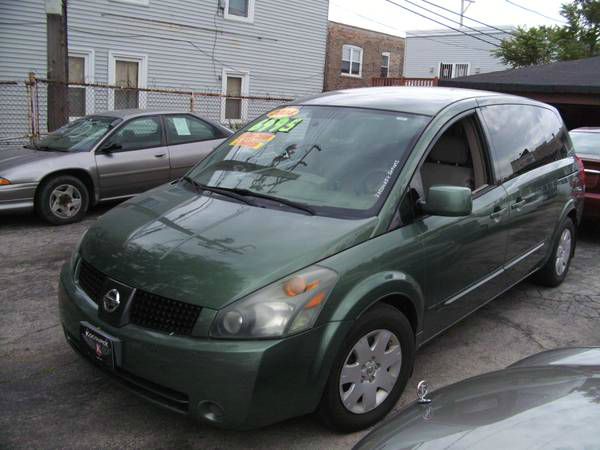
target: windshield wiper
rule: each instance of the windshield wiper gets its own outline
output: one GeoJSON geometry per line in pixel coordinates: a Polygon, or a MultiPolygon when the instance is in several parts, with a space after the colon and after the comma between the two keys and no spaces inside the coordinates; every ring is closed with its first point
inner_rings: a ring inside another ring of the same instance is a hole
{"type": "Polygon", "coordinates": [[[255,206],[255,204],[244,196],[238,193],[233,190],[211,186],[205,185],[200,183],[188,176],[184,176],[182,179],[190,183],[196,187],[200,191],[207,191],[217,193],[221,195],[233,198],[243,203],[255,206]]]}
{"type": "Polygon", "coordinates": [[[218,193],[222,195],[231,197],[250,205],[256,206],[256,204],[245,197],[252,197],[265,199],[299,210],[303,211],[311,215],[316,215],[315,211],[307,205],[288,200],[262,193],[252,191],[247,189],[235,188],[224,188],[205,185],[200,183],[188,176],[184,176],[182,179],[194,185],[198,189],[218,193]]]}
{"type": "Polygon", "coordinates": [[[288,206],[297,210],[301,210],[311,215],[316,215],[314,209],[304,204],[274,196],[271,195],[253,191],[247,189],[233,188],[231,189],[227,188],[228,191],[231,191],[244,196],[250,196],[265,199],[288,206]]]}

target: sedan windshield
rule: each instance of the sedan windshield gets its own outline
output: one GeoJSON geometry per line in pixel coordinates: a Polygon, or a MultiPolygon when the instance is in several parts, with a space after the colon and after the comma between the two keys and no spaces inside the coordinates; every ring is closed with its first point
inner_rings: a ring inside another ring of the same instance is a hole
{"type": "Polygon", "coordinates": [[[49,134],[45,137],[35,142],[32,147],[40,150],[72,152],[77,151],[88,151],[92,149],[108,131],[118,124],[122,120],[114,117],[91,116],[81,118],[69,123],[49,134]]]}
{"type": "Polygon", "coordinates": [[[315,106],[287,106],[273,111],[255,121],[219,146],[213,153],[194,168],[187,177],[200,186],[218,188],[250,198],[280,200],[289,206],[306,207],[318,214],[349,217],[368,217],[376,214],[414,142],[429,121],[429,117],[404,113],[355,108],[315,106]]]}
{"type": "Polygon", "coordinates": [[[570,135],[576,153],[578,154],[591,155],[596,157],[600,157],[600,133],[582,132],[571,132],[570,135]]]}

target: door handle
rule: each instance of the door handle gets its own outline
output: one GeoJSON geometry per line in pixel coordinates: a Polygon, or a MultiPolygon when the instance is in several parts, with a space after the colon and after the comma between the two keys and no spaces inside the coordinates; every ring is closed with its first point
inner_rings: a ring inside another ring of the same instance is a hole
{"type": "Polygon", "coordinates": [[[519,209],[527,203],[527,200],[523,199],[520,197],[518,197],[516,201],[511,205],[511,209],[519,209]]]}
{"type": "Polygon", "coordinates": [[[162,154],[155,154],[154,156],[157,158],[161,158],[165,156],[166,154],[164,153],[162,154]]]}
{"type": "Polygon", "coordinates": [[[492,210],[494,211],[490,214],[490,218],[491,218],[496,221],[499,221],[501,218],[506,208],[501,207],[497,206],[492,210]]]}

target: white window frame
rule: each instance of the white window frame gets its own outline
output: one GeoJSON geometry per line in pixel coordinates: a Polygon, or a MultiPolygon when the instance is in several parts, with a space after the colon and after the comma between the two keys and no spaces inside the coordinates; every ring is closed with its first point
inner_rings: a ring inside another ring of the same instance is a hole
{"type": "Polygon", "coordinates": [[[459,65],[467,65],[467,72],[466,76],[470,75],[471,65],[471,63],[463,62],[454,63],[450,62],[439,61],[438,64],[437,77],[441,79],[441,65],[443,64],[452,65],[452,75],[451,79],[456,77],[456,67],[459,65]]]}
{"type": "MultiPolygon", "coordinates": [[[[381,57],[382,55],[382,59],[384,56],[388,56],[387,57],[386,75],[385,78],[389,77],[391,62],[391,52],[382,52],[381,57]]],[[[384,67],[382,64],[380,67],[380,69],[384,67]]]]}
{"type": "Polygon", "coordinates": [[[344,48],[350,48],[350,65],[349,69],[352,73],[352,63],[356,61],[353,60],[353,55],[354,51],[358,51],[360,55],[359,61],[359,73],[358,75],[350,73],[345,73],[340,71],[341,76],[349,77],[354,78],[362,78],[363,58],[364,50],[360,47],[355,45],[347,44],[342,45],[342,54],[341,58],[342,62],[344,61],[343,57],[344,52],[344,48]]]}
{"type": "Polygon", "coordinates": [[[248,0],[248,16],[245,17],[232,14],[229,13],[229,0],[224,0],[224,19],[242,22],[250,23],[254,23],[254,18],[255,0],[248,0]]]}
{"type": "Polygon", "coordinates": [[[221,99],[221,122],[225,124],[244,124],[248,119],[248,99],[242,99],[241,104],[241,119],[225,119],[225,108],[227,89],[227,77],[232,76],[242,78],[241,94],[245,97],[249,95],[249,71],[239,71],[223,69],[222,74],[222,93],[223,97],[221,99]]]}
{"type": "MultiPolygon", "coordinates": [[[[147,88],[147,76],[148,56],[144,54],[136,54],[128,52],[116,51],[111,50],[108,54],[108,84],[114,86],[116,82],[116,61],[134,62],[138,62],[138,88],[147,88]]],[[[146,107],[146,92],[139,92],[138,101],[138,108],[142,109],[146,107]]],[[[114,110],[114,89],[109,89],[108,98],[108,110],[114,110]]]]}
{"type": "Polygon", "coordinates": [[[120,3],[142,6],[149,6],[150,0],[110,0],[111,2],[120,3]]]}
{"type": "MultiPolygon", "coordinates": [[[[70,47],[68,50],[68,56],[78,57],[84,59],[84,81],[86,84],[90,84],[94,83],[95,57],[95,53],[94,49],[90,49],[75,47],[70,47]]],[[[94,113],[95,109],[95,92],[93,88],[85,87],[85,114],[88,115],[94,113]]],[[[70,116],[69,121],[79,118],[78,116],[70,116]]]]}

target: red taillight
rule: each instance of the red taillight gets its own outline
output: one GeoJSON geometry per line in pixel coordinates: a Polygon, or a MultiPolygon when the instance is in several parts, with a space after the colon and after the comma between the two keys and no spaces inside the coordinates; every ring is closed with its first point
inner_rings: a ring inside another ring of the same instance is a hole
{"type": "Polygon", "coordinates": [[[575,157],[579,170],[579,172],[581,180],[584,185],[586,184],[586,178],[585,169],[583,161],[580,157],[576,156],[575,157]]]}

